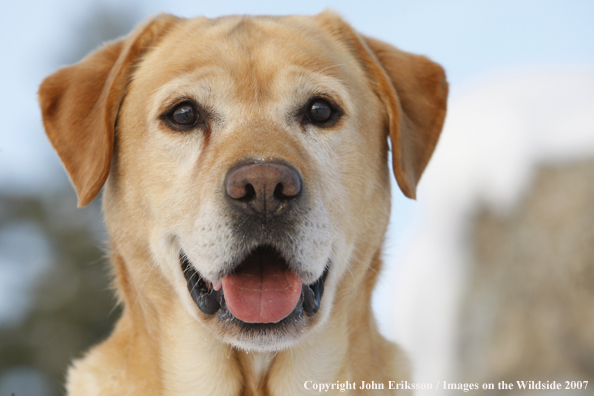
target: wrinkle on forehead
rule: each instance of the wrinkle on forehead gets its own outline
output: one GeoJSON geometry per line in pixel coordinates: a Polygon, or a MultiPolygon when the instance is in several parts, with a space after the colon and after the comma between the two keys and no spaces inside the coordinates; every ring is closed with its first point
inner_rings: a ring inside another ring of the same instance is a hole
{"type": "Polygon", "coordinates": [[[345,58],[323,34],[311,27],[288,22],[281,18],[267,17],[226,17],[213,20],[203,18],[184,21],[165,38],[163,44],[147,55],[146,61],[141,64],[142,72],[153,81],[165,81],[178,76],[192,74],[202,68],[216,70],[230,80],[233,87],[233,100],[257,109],[263,102],[273,100],[278,77],[289,66],[295,66],[343,79],[345,58]],[[151,64],[151,70],[145,70],[142,64],[151,64]],[[169,72],[175,70],[174,76],[169,72]]]}

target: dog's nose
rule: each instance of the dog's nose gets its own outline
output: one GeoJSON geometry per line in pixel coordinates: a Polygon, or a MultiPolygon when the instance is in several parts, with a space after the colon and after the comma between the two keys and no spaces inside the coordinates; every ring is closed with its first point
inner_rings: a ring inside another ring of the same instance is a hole
{"type": "Polygon", "coordinates": [[[298,171],[287,165],[276,163],[265,162],[243,165],[230,171],[227,175],[225,181],[226,193],[233,203],[240,206],[249,214],[258,213],[265,216],[283,214],[288,210],[290,201],[298,197],[301,191],[301,179],[298,171]]]}

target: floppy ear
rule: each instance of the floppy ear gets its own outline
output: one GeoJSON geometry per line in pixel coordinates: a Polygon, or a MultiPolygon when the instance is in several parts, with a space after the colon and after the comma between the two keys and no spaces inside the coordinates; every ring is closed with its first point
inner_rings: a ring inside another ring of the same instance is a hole
{"type": "Polygon", "coordinates": [[[365,37],[364,40],[389,78],[387,82],[381,77],[378,86],[388,111],[390,128],[390,137],[392,145],[393,167],[396,178],[401,189],[406,196],[414,199],[416,195],[416,187],[432,155],[440,135],[446,114],[448,87],[444,71],[441,66],[422,56],[407,53],[379,40],[365,37]]]}
{"type": "Polygon", "coordinates": [[[39,99],[46,133],[67,171],[78,195],[78,207],[87,206],[100,191],[108,175],[112,156],[117,115],[133,71],[133,67],[147,50],[158,41],[179,18],[164,14],[158,16],[137,28],[126,38],[106,45],[92,53],[75,65],[62,68],[44,80],[39,89],[39,99]]]}
{"type": "Polygon", "coordinates": [[[379,40],[361,36],[336,14],[327,10],[317,15],[323,26],[339,41],[345,43],[347,48],[354,54],[366,73],[387,111],[389,131],[392,147],[393,170],[400,188],[407,197],[415,199],[416,195],[416,187],[437,143],[445,118],[448,87],[443,69],[437,64],[424,57],[407,53],[379,40]]]}

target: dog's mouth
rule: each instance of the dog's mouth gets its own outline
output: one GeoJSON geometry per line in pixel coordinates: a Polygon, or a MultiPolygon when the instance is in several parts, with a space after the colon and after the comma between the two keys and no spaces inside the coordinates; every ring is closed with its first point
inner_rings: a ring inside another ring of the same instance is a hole
{"type": "Polygon", "coordinates": [[[303,284],[301,279],[291,268],[280,252],[272,247],[264,245],[256,248],[239,263],[232,272],[222,276],[221,281],[214,285],[203,279],[183,253],[180,256],[181,267],[187,281],[187,287],[195,303],[202,312],[208,315],[216,315],[222,319],[230,316],[246,324],[273,324],[301,316],[302,311],[310,317],[318,312],[324,290],[324,284],[328,271],[328,266],[317,280],[310,285],[303,284]]]}

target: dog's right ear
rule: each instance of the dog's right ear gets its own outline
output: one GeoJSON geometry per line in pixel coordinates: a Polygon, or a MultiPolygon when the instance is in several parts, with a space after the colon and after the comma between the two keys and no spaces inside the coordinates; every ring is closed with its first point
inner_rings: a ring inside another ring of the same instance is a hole
{"type": "Polygon", "coordinates": [[[144,53],[158,42],[175,23],[181,19],[170,15],[162,14],[136,28],[128,37],[104,46],[91,54],[75,65],[62,68],[44,80],[39,89],[39,99],[46,133],[66,169],[78,195],[78,207],[87,206],[100,191],[109,173],[112,156],[117,115],[133,71],[133,67],[144,53]]]}
{"type": "Polygon", "coordinates": [[[443,68],[425,57],[407,53],[379,40],[360,35],[338,15],[326,9],[315,17],[321,21],[324,28],[356,56],[386,110],[388,131],[392,145],[393,170],[398,184],[405,196],[415,199],[417,185],[434,151],[443,126],[447,104],[448,86],[443,68]]]}

